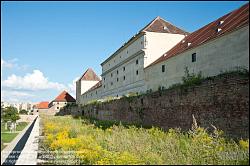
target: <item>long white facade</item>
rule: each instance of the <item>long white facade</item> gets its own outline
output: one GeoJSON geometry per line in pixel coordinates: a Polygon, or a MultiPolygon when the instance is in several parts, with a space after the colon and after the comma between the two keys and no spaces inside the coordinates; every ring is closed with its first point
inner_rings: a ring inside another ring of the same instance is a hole
{"type": "MultiPolygon", "coordinates": [[[[241,28],[232,28],[231,24],[234,17],[243,17],[237,14],[231,15],[232,19],[228,20],[224,25],[219,24],[221,20],[214,21],[213,24],[209,24],[198,30],[190,35],[194,43],[200,39],[204,40],[206,42],[200,41],[195,47],[187,48],[193,43],[185,42],[186,39],[189,40],[189,36],[185,33],[164,33],[158,29],[162,28],[167,29],[165,26],[167,23],[162,27],[154,27],[154,21],[145,29],[131,39],[101,64],[102,68],[102,77],[101,84],[96,85],[87,91],[80,95],[77,99],[77,104],[85,104],[93,100],[102,99],[109,97],[119,97],[127,94],[131,92],[136,93],[144,93],[148,90],[156,91],[159,87],[163,87],[167,88],[172,85],[177,83],[181,83],[184,75],[185,68],[188,68],[189,72],[197,74],[197,73],[201,72],[203,77],[214,76],[226,71],[235,70],[238,66],[249,70],[249,25],[243,22],[241,28]],[[223,35],[219,35],[210,40],[206,40],[220,32],[217,27],[227,25],[230,32],[227,32],[223,35]],[[165,60],[159,61],[166,53],[176,52],[176,55],[172,56],[165,60]],[[184,51],[178,52],[178,45],[182,45],[186,45],[184,51]],[[195,55],[195,60],[193,61],[192,56],[195,55]],[[154,28],[159,30],[154,32],[154,28]]],[[[77,89],[77,93],[81,92],[78,85],[77,89]]],[[[178,30],[175,29],[171,31],[177,32],[178,30]]],[[[220,19],[225,19],[224,16],[220,19]]],[[[240,10],[246,10],[245,8],[240,10]]]]}

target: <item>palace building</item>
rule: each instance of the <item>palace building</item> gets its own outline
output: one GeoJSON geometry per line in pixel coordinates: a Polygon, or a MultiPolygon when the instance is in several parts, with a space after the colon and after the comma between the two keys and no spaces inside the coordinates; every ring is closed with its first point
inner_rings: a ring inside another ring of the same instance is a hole
{"type": "Polygon", "coordinates": [[[127,94],[131,92],[136,93],[144,93],[149,90],[155,91],[162,87],[167,88],[172,85],[181,82],[186,68],[192,73],[198,74],[200,71],[204,77],[219,75],[221,72],[234,70],[238,68],[243,68],[249,70],[249,2],[241,7],[223,16],[192,33],[189,33],[158,17],[156,18],[125,43],[114,53],[103,62],[101,63],[102,69],[101,79],[96,75],[92,69],[88,69],[76,83],[76,99],[78,104],[85,104],[92,100],[103,99],[110,96],[115,97],[119,97],[127,94]]]}

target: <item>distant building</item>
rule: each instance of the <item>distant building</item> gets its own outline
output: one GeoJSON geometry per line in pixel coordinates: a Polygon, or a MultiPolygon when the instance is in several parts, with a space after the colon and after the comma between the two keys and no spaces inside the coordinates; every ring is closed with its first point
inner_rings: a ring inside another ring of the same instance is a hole
{"type": "Polygon", "coordinates": [[[49,103],[49,109],[52,111],[58,112],[59,110],[68,104],[75,104],[76,102],[76,101],[68,92],[64,91],[62,93],[57,96],[54,100],[49,103]]]}
{"type": "Polygon", "coordinates": [[[33,109],[34,104],[32,103],[15,103],[3,102],[5,101],[1,102],[1,106],[4,108],[11,106],[16,108],[18,112],[19,112],[19,111],[24,109],[24,110],[28,111],[29,114],[33,109]]]}
{"type": "Polygon", "coordinates": [[[49,107],[49,102],[45,101],[44,101],[42,102],[41,102],[35,105],[33,110],[33,114],[35,114],[39,112],[39,113],[42,112],[48,111],[49,107]]]}

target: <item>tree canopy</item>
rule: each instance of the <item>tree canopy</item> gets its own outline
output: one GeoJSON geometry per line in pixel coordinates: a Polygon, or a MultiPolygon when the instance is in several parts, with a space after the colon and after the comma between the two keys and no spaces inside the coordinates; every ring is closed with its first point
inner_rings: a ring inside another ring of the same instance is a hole
{"type": "Polygon", "coordinates": [[[2,120],[6,122],[6,121],[10,121],[15,122],[19,119],[20,119],[20,117],[18,113],[18,111],[15,107],[9,106],[11,107],[7,107],[1,110],[3,112],[1,113],[2,117],[1,115],[2,120]]]}

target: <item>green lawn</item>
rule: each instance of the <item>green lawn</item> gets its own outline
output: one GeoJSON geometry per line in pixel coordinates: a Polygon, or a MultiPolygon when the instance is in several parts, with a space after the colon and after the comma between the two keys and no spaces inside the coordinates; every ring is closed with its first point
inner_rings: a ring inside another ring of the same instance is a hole
{"type": "Polygon", "coordinates": [[[3,141],[3,143],[8,143],[12,141],[19,133],[1,133],[1,141],[3,141]]]}
{"type": "Polygon", "coordinates": [[[16,130],[19,131],[21,131],[30,123],[26,122],[20,122],[17,126],[16,130]]]}

